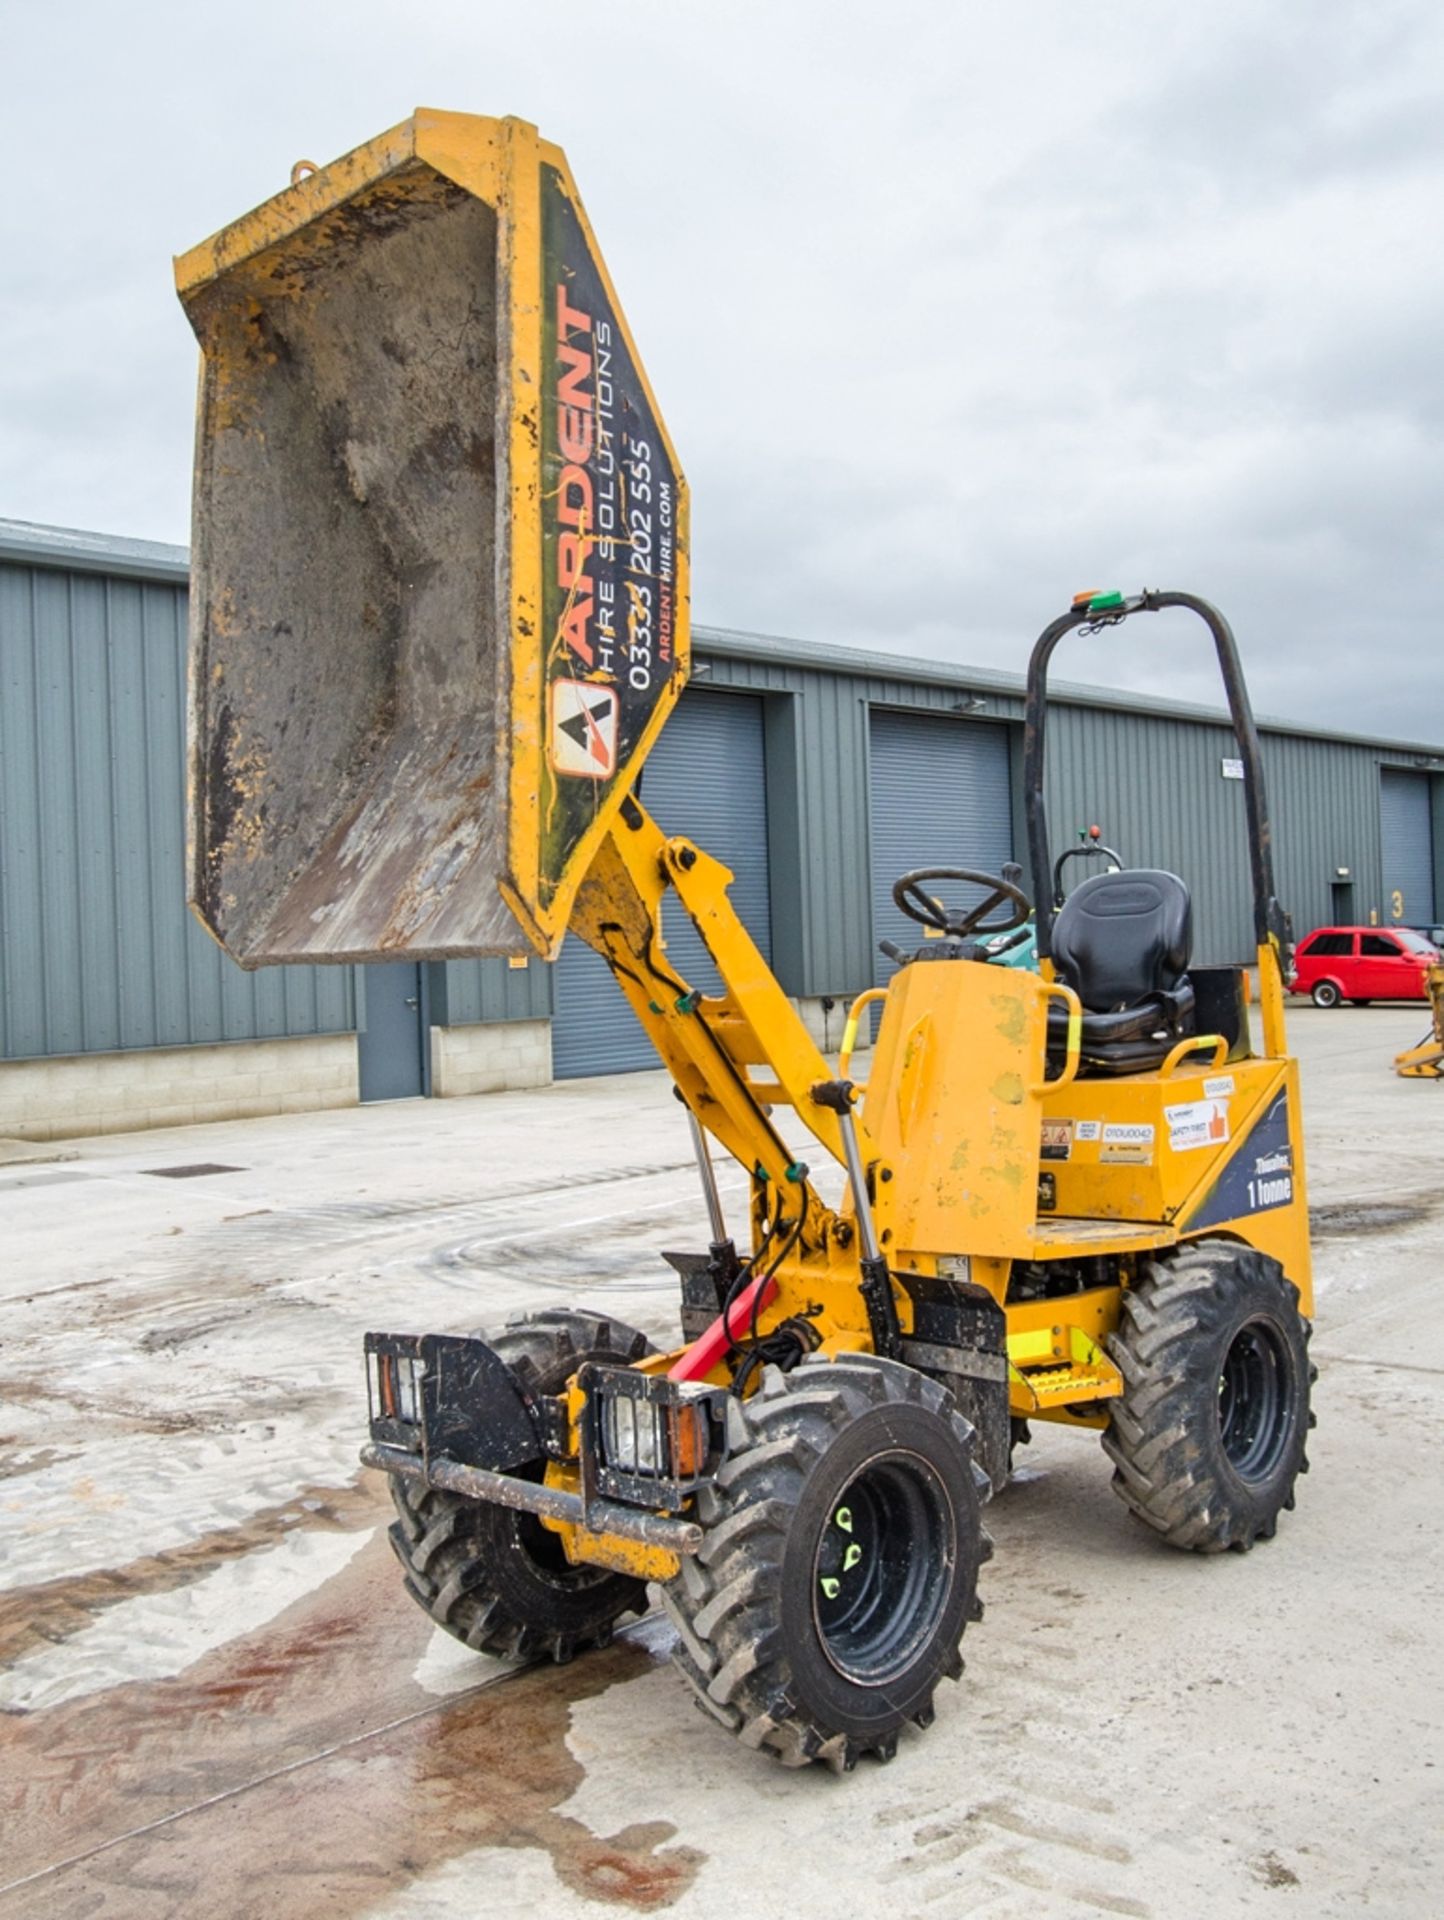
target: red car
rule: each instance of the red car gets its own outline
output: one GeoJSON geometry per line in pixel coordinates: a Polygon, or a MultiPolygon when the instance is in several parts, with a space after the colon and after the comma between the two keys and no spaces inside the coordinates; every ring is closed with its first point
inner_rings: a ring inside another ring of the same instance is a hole
{"type": "Polygon", "coordinates": [[[1346,999],[1359,1006],[1374,1000],[1427,1000],[1427,970],[1441,959],[1439,951],[1419,933],[1409,928],[1330,927],[1318,929],[1306,936],[1296,948],[1294,970],[1288,981],[1290,991],[1309,994],[1317,1006],[1331,1008],[1346,999]]]}

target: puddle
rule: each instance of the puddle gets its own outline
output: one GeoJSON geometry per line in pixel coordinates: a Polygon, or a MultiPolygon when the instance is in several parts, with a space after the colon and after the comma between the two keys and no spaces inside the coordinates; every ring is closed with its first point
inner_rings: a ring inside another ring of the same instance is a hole
{"type": "Polygon", "coordinates": [[[148,1354],[173,1352],[182,1346],[204,1338],[230,1326],[238,1316],[231,1311],[170,1327],[155,1327],[141,1336],[137,1344],[139,1351],[148,1354]]]}
{"type": "Polygon", "coordinates": [[[214,1566],[197,1581],[168,1592],[143,1594],[117,1603],[80,1633],[36,1649],[0,1671],[0,1711],[33,1712],[127,1683],[175,1676],[215,1648],[257,1630],[332,1577],[367,1543],[375,1529],[346,1533],[297,1527],[273,1544],[214,1566]]]}
{"type": "Polygon", "coordinates": [[[1428,1203],[1410,1201],[1386,1202],[1359,1202],[1311,1207],[1309,1211],[1310,1230],[1318,1238],[1339,1237],[1356,1234],[1380,1233],[1416,1225],[1430,1218],[1434,1208],[1428,1203]]]}
{"type": "Polygon", "coordinates": [[[655,1670],[655,1654],[629,1635],[567,1667],[538,1667],[438,1703],[411,1679],[433,1628],[402,1590],[391,1554],[378,1537],[338,1574],[263,1630],[205,1657],[176,1680],[133,1684],[3,1722],[7,1832],[0,1916],[76,1920],[102,1912],[111,1920],[193,1912],[224,1920],[264,1913],[268,1920],[356,1920],[452,1861],[467,1880],[467,1912],[490,1913],[505,1905],[513,1870],[486,1849],[544,1853],[559,1883],[584,1900],[646,1914],[671,1906],[692,1883],[705,1856],[678,1843],[667,1821],[632,1822],[602,1835],[562,1809],[586,1777],[567,1740],[574,1706],[655,1670]]]}
{"type": "Polygon", "coordinates": [[[87,1393],[83,1390],[33,1378],[7,1377],[0,1380],[0,1403],[51,1413],[58,1409],[105,1419],[119,1418],[137,1431],[160,1435],[182,1433],[208,1425],[207,1416],[200,1412],[164,1408],[153,1404],[145,1407],[135,1407],[87,1393]]]}
{"type": "MultiPolygon", "coordinates": [[[[32,1473],[42,1472],[50,1467],[80,1457],[76,1451],[41,1448],[34,1451],[17,1453],[9,1456],[0,1453],[0,1481],[19,1478],[32,1473]]],[[[13,1437],[0,1435],[0,1447],[13,1444],[13,1437]]]]}
{"type": "Polygon", "coordinates": [[[11,1664],[37,1648],[51,1646],[84,1631],[102,1611],[139,1597],[171,1592],[199,1580],[219,1565],[271,1545],[294,1530],[352,1531],[391,1518],[389,1499],[380,1483],[370,1476],[353,1487],[304,1489],[286,1502],[261,1510],[236,1527],[216,1530],[198,1539],[113,1567],[0,1592],[0,1664],[11,1664]]]}

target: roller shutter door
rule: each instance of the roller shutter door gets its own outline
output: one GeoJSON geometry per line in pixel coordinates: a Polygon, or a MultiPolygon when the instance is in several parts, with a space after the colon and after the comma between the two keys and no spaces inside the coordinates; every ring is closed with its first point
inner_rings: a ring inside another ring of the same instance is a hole
{"type": "Polygon", "coordinates": [[[1385,769],[1381,771],[1380,812],[1386,918],[1408,925],[1433,924],[1435,913],[1432,834],[1429,775],[1385,769]],[[1403,911],[1396,911],[1396,894],[1403,911]]]}
{"type": "MultiPolygon", "coordinates": [[[[736,875],[729,896],[752,937],[770,961],[770,925],[762,700],[752,696],[689,688],[645,764],[642,801],[666,834],[687,835],[736,875]]],[[[580,941],[569,935],[556,966],[552,1069],[558,1080],[656,1067],[659,1059],[603,961],[580,941]]],[[[721,984],[690,922],[670,895],[663,905],[668,958],[690,985],[717,992],[721,984]]]]}
{"type": "MultiPolygon", "coordinates": [[[[876,942],[887,937],[908,951],[917,947],[924,935],[892,902],[892,885],[905,871],[934,867],[962,867],[996,875],[1013,854],[1008,731],[1003,726],[874,709],[870,725],[871,849],[875,980],[885,982],[895,970],[876,950],[876,942]]],[[[973,889],[938,889],[950,903],[973,904],[983,897],[973,889]]]]}

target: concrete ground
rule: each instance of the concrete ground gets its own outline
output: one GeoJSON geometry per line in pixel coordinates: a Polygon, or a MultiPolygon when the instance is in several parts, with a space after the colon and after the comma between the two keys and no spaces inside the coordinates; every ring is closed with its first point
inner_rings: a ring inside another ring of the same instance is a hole
{"type": "Polygon", "coordinates": [[[1440,1910],[1441,1757],[1440,1454],[1444,1324],[1437,1316],[1444,1087],[1394,1078],[1391,1055],[1419,1038],[1422,1011],[1300,1009],[1291,1026],[1303,1062],[1317,1240],[1318,1425],[1297,1511],[1254,1554],[1201,1561],[1159,1546],[1125,1515],[1092,1439],[1043,1429],[989,1521],[998,1543],[962,1686],[943,1690],[932,1732],[906,1739],[893,1766],[786,1774],[735,1744],[688,1703],[655,1616],[570,1667],[512,1674],[450,1641],[404,1596],[385,1540],[385,1486],[355,1464],[365,1416],[359,1340],[367,1327],[470,1327],[557,1302],[595,1302],[662,1339],[674,1333],[673,1279],[655,1251],[705,1238],[683,1120],[660,1075],[67,1143],[68,1160],[0,1167],[0,1915],[91,1916],[423,1917],[673,1909],[681,1920],[882,1911],[910,1915],[1431,1916],[1440,1910]]]}

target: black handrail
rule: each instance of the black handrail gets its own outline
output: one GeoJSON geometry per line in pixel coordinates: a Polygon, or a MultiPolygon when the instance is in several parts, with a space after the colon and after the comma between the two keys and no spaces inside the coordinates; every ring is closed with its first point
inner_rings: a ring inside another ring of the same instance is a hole
{"type": "Polygon", "coordinates": [[[1288,918],[1275,894],[1271,833],[1259,739],[1232,631],[1222,613],[1201,598],[1184,592],[1146,591],[1140,595],[1098,594],[1080,602],[1045,628],[1034,647],[1028,666],[1024,753],[1025,814],[1037,916],[1037,945],[1040,956],[1049,957],[1055,909],[1049,884],[1051,872],[1043,781],[1048,664],[1054,649],[1066,633],[1078,627],[1114,625],[1133,614],[1182,607],[1198,613],[1213,635],[1244,775],[1246,815],[1254,899],[1255,934],[1259,946],[1275,943],[1282,963],[1291,941],[1288,918]]]}

